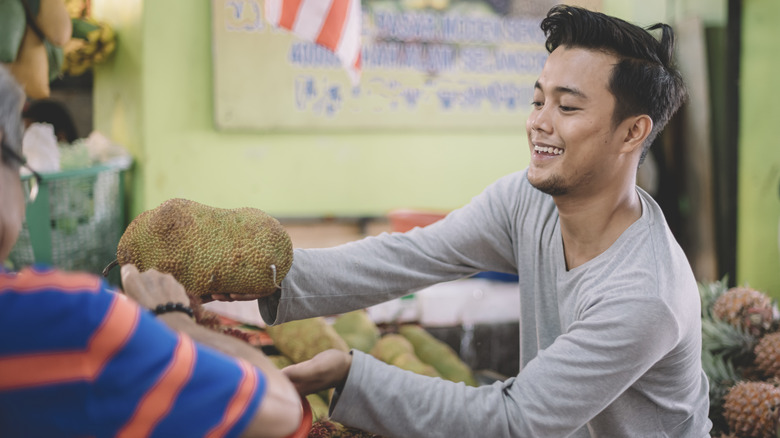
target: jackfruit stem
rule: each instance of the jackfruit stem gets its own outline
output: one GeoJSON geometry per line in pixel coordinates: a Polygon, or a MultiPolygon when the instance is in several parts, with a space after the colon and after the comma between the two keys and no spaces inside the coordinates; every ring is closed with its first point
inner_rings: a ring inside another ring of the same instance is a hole
{"type": "Polygon", "coordinates": [[[281,287],[277,282],[277,270],[275,264],[271,264],[270,266],[272,270],[273,276],[273,284],[279,289],[281,289],[281,287]]]}
{"type": "Polygon", "coordinates": [[[103,269],[102,274],[104,277],[108,277],[109,273],[109,271],[118,265],[118,260],[115,259],[110,263],[103,269]]]}

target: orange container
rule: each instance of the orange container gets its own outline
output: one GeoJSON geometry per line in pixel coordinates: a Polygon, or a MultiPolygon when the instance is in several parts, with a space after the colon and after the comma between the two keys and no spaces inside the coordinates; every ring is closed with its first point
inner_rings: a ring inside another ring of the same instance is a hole
{"type": "Polygon", "coordinates": [[[393,232],[405,232],[417,227],[424,227],[445,217],[448,212],[433,210],[401,209],[391,210],[387,215],[393,232]]]}

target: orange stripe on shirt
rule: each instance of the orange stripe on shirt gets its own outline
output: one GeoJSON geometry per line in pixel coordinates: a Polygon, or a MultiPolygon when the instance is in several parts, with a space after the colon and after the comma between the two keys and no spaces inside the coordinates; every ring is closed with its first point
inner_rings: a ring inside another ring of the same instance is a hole
{"type": "Polygon", "coordinates": [[[221,422],[205,435],[208,438],[216,438],[225,436],[229,430],[233,427],[240,417],[246,410],[258,385],[258,379],[257,370],[252,366],[243,360],[238,360],[238,363],[243,373],[243,376],[236,392],[229,403],[221,422]]]}
{"type": "Polygon", "coordinates": [[[134,413],[116,436],[132,438],[149,436],[158,424],[172,408],[182,389],[189,380],[192,374],[196,355],[195,345],[191,338],[179,335],[179,341],[169,365],[155,384],[139,402],[134,413]]]}
{"type": "Polygon", "coordinates": [[[35,353],[13,356],[0,359],[0,390],[6,390],[55,384],[81,380],[93,380],[111,359],[129,340],[136,327],[140,313],[139,307],[122,295],[116,295],[105,317],[88,342],[86,348],[81,350],[52,353],[35,353]]]}
{"type": "Polygon", "coordinates": [[[298,13],[301,4],[303,0],[282,0],[282,9],[278,26],[284,28],[291,30],[297,18],[298,13]]]}
{"type": "Polygon", "coordinates": [[[24,293],[39,292],[53,289],[64,292],[97,292],[100,285],[100,281],[99,277],[87,273],[73,272],[66,272],[58,270],[36,271],[30,268],[27,268],[15,274],[4,274],[0,275],[0,293],[9,292],[24,293]]]}
{"type": "Polygon", "coordinates": [[[315,42],[333,51],[335,51],[341,38],[346,21],[350,0],[333,0],[329,11],[318,36],[315,42]]]}

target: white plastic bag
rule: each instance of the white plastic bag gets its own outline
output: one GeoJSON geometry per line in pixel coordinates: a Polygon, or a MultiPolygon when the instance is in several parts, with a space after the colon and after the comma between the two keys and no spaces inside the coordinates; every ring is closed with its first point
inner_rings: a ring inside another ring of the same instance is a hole
{"type": "MultiPolygon", "coordinates": [[[[40,173],[45,173],[58,172],[60,169],[60,154],[57,139],[54,133],[54,127],[46,123],[32,123],[25,131],[23,138],[23,154],[27,160],[29,167],[40,173]]],[[[22,167],[21,174],[27,174],[30,172],[26,168],[22,167]]]]}

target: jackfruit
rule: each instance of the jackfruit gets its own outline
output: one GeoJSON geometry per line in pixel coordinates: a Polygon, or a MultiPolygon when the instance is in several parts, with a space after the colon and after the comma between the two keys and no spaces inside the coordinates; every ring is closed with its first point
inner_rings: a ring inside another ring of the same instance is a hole
{"type": "Polygon", "coordinates": [[[371,355],[384,362],[390,364],[398,356],[405,353],[410,353],[414,354],[414,347],[406,338],[399,334],[391,333],[380,338],[370,352],[371,355]]]}
{"type": "Polygon", "coordinates": [[[399,333],[410,342],[417,357],[423,362],[432,366],[440,374],[442,378],[456,382],[463,382],[470,386],[477,386],[478,383],[470,367],[464,362],[460,358],[457,354],[450,346],[436,338],[422,327],[414,324],[404,324],[399,329],[399,333]]]}
{"type": "Polygon", "coordinates": [[[312,413],[312,421],[317,421],[321,419],[327,419],[329,414],[329,406],[327,402],[317,394],[308,394],[305,398],[309,403],[312,413]]]}
{"type": "Polygon", "coordinates": [[[266,357],[280,370],[294,363],[291,360],[285,356],[281,355],[270,355],[266,357]]]}
{"type": "Polygon", "coordinates": [[[251,208],[224,209],[212,207],[189,200],[178,198],[167,200],[156,208],[142,213],[131,222],[120,239],[117,249],[117,260],[104,270],[104,276],[115,265],[134,264],[141,272],[152,269],[171,274],[191,293],[198,296],[217,294],[252,294],[264,296],[274,293],[292,265],[293,255],[292,242],[287,232],[277,220],[259,209],[251,208]]]}
{"type": "Polygon", "coordinates": [[[380,337],[380,330],[371,319],[366,311],[361,309],[343,314],[337,317],[333,323],[333,327],[336,331],[346,342],[349,347],[364,352],[369,353],[380,337]]]}
{"type": "Polygon", "coordinates": [[[295,363],[299,363],[310,359],[320,352],[330,349],[336,349],[346,352],[350,350],[346,343],[323,317],[316,317],[302,320],[288,322],[274,326],[267,326],[265,330],[272,340],[276,349],[295,363]]]}
{"type": "Polygon", "coordinates": [[[391,364],[405,370],[411,371],[417,374],[433,377],[440,377],[440,375],[434,367],[423,362],[414,353],[406,352],[395,357],[391,364]]]}

